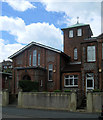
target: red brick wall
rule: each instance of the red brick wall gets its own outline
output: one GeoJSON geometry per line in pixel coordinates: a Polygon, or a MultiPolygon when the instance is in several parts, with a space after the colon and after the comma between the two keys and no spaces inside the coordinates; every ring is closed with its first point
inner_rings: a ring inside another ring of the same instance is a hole
{"type": "Polygon", "coordinates": [[[88,26],[84,26],[84,28],[82,25],[82,27],[67,29],[63,30],[64,34],[64,53],[65,53],[69,56],[71,56],[71,60],[72,62],[76,61],[80,62],[81,60],[81,41],[82,43],[85,38],[89,38],[89,34],[88,33],[89,29],[88,26]],[[76,60],[74,60],[74,48],[77,48],[78,54],[78,59],[76,60]],[[82,36],[77,36],[77,29],[78,29],[81,28],[82,30],[82,36]],[[69,38],[69,30],[73,30],[73,34],[74,32],[73,37],[74,38],[69,38]]]}
{"type": "MultiPolygon", "coordinates": [[[[27,49],[23,52],[17,56],[13,58],[13,68],[15,69],[17,67],[29,67],[29,56],[31,53],[32,57],[33,60],[33,50],[37,49],[35,50],[37,50],[37,54],[40,53],[40,67],[42,67],[46,69],[47,71],[46,75],[45,75],[46,77],[47,85],[49,84],[47,83],[51,84],[53,83],[53,85],[51,85],[51,89],[50,87],[47,87],[48,91],[52,91],[58,89],[60,89],[60,53],[55,52],[41,47],[35,46],[31,46],[31,47],[27,49]],[[51,81],[49,83],[48,79],[48,65],[52,63],[53,65],[53,79],[52,83],[51,81]]],[[[17,80],[16,82],[17,71],[15,70],[13,70],[13,77],[12,86],[14,86],[14,78],[15,80],[15,88],[17,85],[16,86],[17,80]]],[[[24,70],[20,70],[22,71],[18,73],[20,73],[19,76],[19,80],[21,80],[21,78],[25,73],[25,71],[24,70]]],[[[28,70],[28,72],[30,75],[33,81],[34,74],[33,76],[33,70],[28,70]]],[[[31,64],[33,63],[31,60],[31,64]]],[[[13,91],[15,92],[14,89],[13,91]]],[[[37,60],[38,62],[38,59],[37,60]]],[[[16,91],[17,93],[17,90],[16,91]]]]}

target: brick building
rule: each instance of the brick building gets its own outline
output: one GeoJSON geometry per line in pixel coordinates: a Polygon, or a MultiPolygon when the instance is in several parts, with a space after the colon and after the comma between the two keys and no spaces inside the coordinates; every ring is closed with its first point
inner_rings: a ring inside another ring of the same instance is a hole
{"type": "Polygon", "coordinates": [[[3,60],[3,62],[0,62],[0,71],[8,73],[12,73],[12,61],[6,60],[7,61],[3,60]]]}
{"type": "Polygon", "coordinates": [[[67,28],[62,29],[64,36],[64,50],[63,52],[59,50],[40,44],[33,42],[29,44],[9,57],[9,58],[13,60],[13,79],[12,84],[13,88],[12,89],[12,93],[18,93],[18,81],[20,80],[24,80],[28,79],[34,81],[38,81],[40,85],[40,91],[45,91],[43,90],[51,91],[59,89],[61,90],[70,89],[74,89],[86,91],[90,89],[103,89],[103,79],[102,81],[103,73],[103,65],[102,61],[103,57],[103,34],[97,37],[91,37],[93,34],[90,26],[91,25],[78,23],[74,25],[67,28]]]}
{"type": "Polygon", "coordinates": [[[9,92],[11,92],[11,89],[12,85],[11,87],[12,79],[12,62],[8,60],[7,61],[3,60],[3,62],[0,62],[0,89],[4,90],[2,89],[8,89],[9,92]]]}

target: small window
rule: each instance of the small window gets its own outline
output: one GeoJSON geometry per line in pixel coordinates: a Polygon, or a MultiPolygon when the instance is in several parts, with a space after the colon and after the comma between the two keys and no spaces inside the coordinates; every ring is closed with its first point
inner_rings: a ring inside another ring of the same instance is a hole
{"type": "Polygon", "coordinates": [[[72,38],[73,36],[73,30],[70,30],[69,33],[69,37],[72,38]]]}
{"type": "Polygon", "coordinates": [[[10,65],[9,67],[11,70],[12,66],[12,65],[10,65]]]}
{"type": "Polygon", "coordinates": [[[77,52],[77,48],[75,48],[74,51],[74,60],[77,60],[78,59],[77,52]]]}
{"type": "Polygon", "coordinates": [[[40,67],[40,52],[38,55],[38,64],[40,67]]]}
{"type": "Polygon", "coordinates": [[[66,75],[64,78],[64,86],[67,87],[78,86],[78,75],[66,75]]]}
{"type": "Polygon", "coordinates": [[[77,32],[77,36],[82,36],[82,29],[78,29],[77,32]]]}
{"type": "Polygon", "coordinates": [[[31,54],[29,57],[29,66],[31,66],[31,54]]]}
{"type": "Polygon", "coordinates": [[[87,61],[90,62],[96,61],[96,55],[95,46],[88,46],[87,49],[87,61]]]}
{"type": "Polygon", "coordinates": [[[4,69],[7,69],[7,66],[4,66],[4,69]]]}
{"type": "Polygon", "coordinates": [[[37,64],[37,50],[34,50],[33,53],[33,66],[36,66],[37,64]]]}
{"type": "Polygon", "coordinates": [[[43,84],[43,81],[41,79],[40,81],[40,85],[42,88],[43,84]]]}
{"type": "Polygon", "coordinates": [[[102,44],[102,61],[103,59],[103,42],[102,44]]]}
{"type": "Polygon", "coordinates": [[[49,64],[49,68],[48,75],[48,81],[52,81],[53,79],[53,65],[51,64],[49,64]]]}

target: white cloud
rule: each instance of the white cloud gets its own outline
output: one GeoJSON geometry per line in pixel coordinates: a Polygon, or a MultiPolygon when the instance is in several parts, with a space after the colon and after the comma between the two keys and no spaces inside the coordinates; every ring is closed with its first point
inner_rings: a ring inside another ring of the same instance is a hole
{"type": "Polygon", "coordinates": [[[5,2],[9,4],[14,10],[21,11],[23,12],[27,10],[27,9],[36,8],[36,7],[31,4],[30,1],[26,0],[2,0],[0,1],[5,2]]]}
{"type": "Polygon", "coordinates": [[[17,51],[23,47],[25,46],[22,45],[17,43],[13,44],[6,44],[6,46],[4,42],[6,42],[2,39],[0,39],[0,61],[1,63],[4,59],[7,60],[8,60],[8,57],[13,54],[13,53],[17,51]]]}
{"type": "MultiPolygon", "coordinates": [[[[63,39],[63,37],[60,29],[55,27],[53,24],[49,25],[48,23],[33,23],[29,25],[25,25],[25,22],[20,18],[15,18],[4,16],[0,16],[0,31],[5,31],[10,32],[8,33],[14,36],[15,36],[15,40],[18,42],[17,47],[17,48],[20,47],[20,45],[23,46],[20,44],[24,43],[22,44],[27,44],[33,41],[47,45],[58,49],[62,49],[63,39]]],[[[4,54],[0,55],[4,57],[7,52],[7,51],[11,53],[13,50],[13,52],[17,51],[17,49],[15,51],[12,49],[15,49],[15,44],[8,44],[4,46],[4,42],[1,42],[0,47],[1,45],[1,49],[4,54]],[[2,49],[2,47],[4,48],[5,46],[5,50],[2,49]]],[[[7,54],[6,56],[8,57],[7,54]]]]}
{"type": "Polygon", "coordinates": [[[78,2],[81,0],[75,0],[75,1],[73,0],[73,2],[70,0],[61,0],[57,1],[53,0],[46,1],[48,0],[41,0],[41,1],[44,5],[46,10],[48,11],[59,12],[64,12],[66,15],[64,17],[65,20],[61,22],[62,21],[58,21],[58,23],[66,23],[68,27],[69,26],[75,24],[77,20],[78,19],[76,19],[78,15],[80,19],[80,23],[83,23],[90,24],[92,29],[95,36],[101,33],[101,5],[100,0],[92,2],[87,1],[83,2],[78,2]]]}

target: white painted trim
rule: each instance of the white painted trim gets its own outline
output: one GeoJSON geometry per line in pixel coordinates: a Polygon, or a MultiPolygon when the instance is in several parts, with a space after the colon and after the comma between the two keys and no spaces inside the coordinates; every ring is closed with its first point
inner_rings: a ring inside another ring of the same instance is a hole
{"type": "MultiPolygon", "coordinates": [[[[78,85],[74,85],[74,75],[73,76],[72,74],[73,78],[73,85],[67,85],[65,84],[65,80],[69,78],[65,78],[65,75],[64,77],[64,87],[78,87],[78,85]]],[[[67,76],[72,76],[70,75],[67,76]]],[[[77,76],[78,76],[78,75],[77,74],[77,76]]]]}
{"type": "MultiPolygon", "coordinates": [[[[88,89],[89,90],[93,90],[94,88],[94,78],[92,79],[93,81],[93,87],[87,87],[87,75],[86,77],[86,93],[88,89]]],[[[89,78],[88,79],[89,81],[89,78]]]]}
{"type": "Polygon", "coordinates": [[[81,62],[70,62],[71,65],[76,64],[81,64],[81,62]]]}

